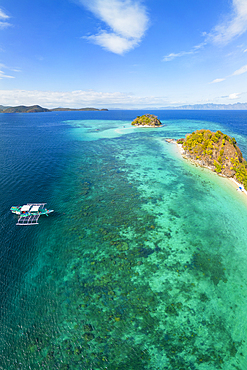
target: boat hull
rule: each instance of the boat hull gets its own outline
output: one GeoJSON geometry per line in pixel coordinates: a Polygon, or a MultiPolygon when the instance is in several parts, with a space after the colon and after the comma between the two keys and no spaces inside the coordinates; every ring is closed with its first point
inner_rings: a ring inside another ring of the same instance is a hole
{"type": "Polygon", "coordinates": [[[20,212],[21,206],[12,206],[10,209],[12,213],[19,215],[21,214],[21,210],[20,212]]]}
{"type": "Polygon", "coordinates": [[[54,212],[54,210],[50,210],[45,208],[41,208],[37,210],[33,211],[31,206],[30,204],[30,208],[31,209],[23,211],[22,209],[26,206],[12,206],[10,209],[10,211],[14,214],[16,214],[20,216],[21,217],[25,217],[33,215],[39,215],[39,216],[43,215],[47,215],[47,217],[50,213],[54,212]]]}

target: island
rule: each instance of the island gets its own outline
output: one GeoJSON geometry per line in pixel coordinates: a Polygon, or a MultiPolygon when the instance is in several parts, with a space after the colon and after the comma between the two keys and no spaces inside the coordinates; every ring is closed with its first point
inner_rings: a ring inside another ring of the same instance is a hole
{"type": "Polygon", "coordinates": [[[141,127],[161,127],[162,125],[162,124],[158,118],[157,117],[157,116],[150,114],[145,114],[141,116],[138,116],[133,120],[131,124],[134,126],[141,127]]]}
{"type": "Polygon", "coordinates": [[[237,145],[235,138],[234,138],[222,133],[221,131],[213,132],[209,130],[202,129],[187,135],[185,139],[180,139],[176,141],[182,151],[182,155],[186,158],[203,167],[207,167],[222,176],[234,179],[241,184],[247,189],[247,163],[243,156],[241,151],[237,145]]]}
{"type": "Polygon", "coordinates": [[[7,107],[0,105],[0,113],[30,113],[49,112],[68,111],[108,111],[108,109],[87,108],[78,108],[80,109],[72,108],[58,108],[50,109],[44,108],[38,105],[28,106],[24,106],[24,105],[12,107],[7,107]]]}

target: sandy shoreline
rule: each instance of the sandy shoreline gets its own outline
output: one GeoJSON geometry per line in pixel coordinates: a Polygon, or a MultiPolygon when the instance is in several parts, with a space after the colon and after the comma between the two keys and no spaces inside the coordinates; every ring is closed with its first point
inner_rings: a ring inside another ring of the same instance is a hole
{"type": "Polygon", "coordinates": [[[143,128],[160,128],[166,126],[164,125],[155,126],[151,125],[132,125],[132,127],[143,128]]]}
{"type": "MultiPolygon", "coordinates": [[[[202,168],[206,168],[215,173],[216,174],[210,167],[201,165],[196,161],[187,157],[183,148],[182,149],[182,144],[178,144],[176,140],[172,139],[167,139],[165,140],[169,143],[177,144],[176,145],[181,156],[192,164],[193,164],[202,168]]],[[[240,183],[235,179],[231,177],[231,178],[220,175],[217,175],[228,180],[231,185],[234,186],[233,184],[236,184],[237,186],[236,190],[238,191],[238,190],[241,186],[242,190],[242,192],[240,189],[240,192],[245,194],[247,197],[247,192],[242,184],[240,183]]]]}
{"type": "MultiPolygon", "coordinates": [[[[245,189],[242,184],[241,184],[236,180],[233,178],[226,178],[228,179],[237,185],[238,189],[240,186],[242,189],[242,193],[246,193],[244,194],[247,195],[247,191],[245,189]]],[[[236,190],[238,190],[237,188],[236,190]]]]}

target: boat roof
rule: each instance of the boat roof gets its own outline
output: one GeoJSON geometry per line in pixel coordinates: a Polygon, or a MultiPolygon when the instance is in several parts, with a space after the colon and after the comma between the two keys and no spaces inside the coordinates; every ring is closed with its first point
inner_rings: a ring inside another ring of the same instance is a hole
{"type": "Polygon", "coordinates": [[[34,212],[38,212],[38,211],[40,207],[40,205],[33,205],[30,210],[30,211],[34,212]]]}
{"type": "Polygon", "coordinates": [[[25,205],[24,204],[21,208],[21,212],[25,212],[29,211],[29,210],[31,207],[31,205],[29,204],[25,205]]]}
{"type": "Polygon", "coordinates": [[[37,211],[40,207],[44,207],[46,203],[27,203],[27,204],[22,206],[21,208],[21,212],[25,212],[29,211],[32,206],[32,211],[37,211]],[[33,208],[36,207],[38,208],[33,208]]]}

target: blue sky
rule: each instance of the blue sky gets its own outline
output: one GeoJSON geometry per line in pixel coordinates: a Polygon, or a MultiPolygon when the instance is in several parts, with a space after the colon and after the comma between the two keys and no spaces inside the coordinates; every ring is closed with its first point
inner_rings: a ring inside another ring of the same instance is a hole
{"type": "Polygon", "coordinates": [[[0,0],[0,105],[28,105],[37,104],[49,108],[61,106],[74,107],[123,108],[158,108],[191,104],[233,104],[237,102],[247,103],[247,0],[171,0],[31,0],[0,0]]]}

